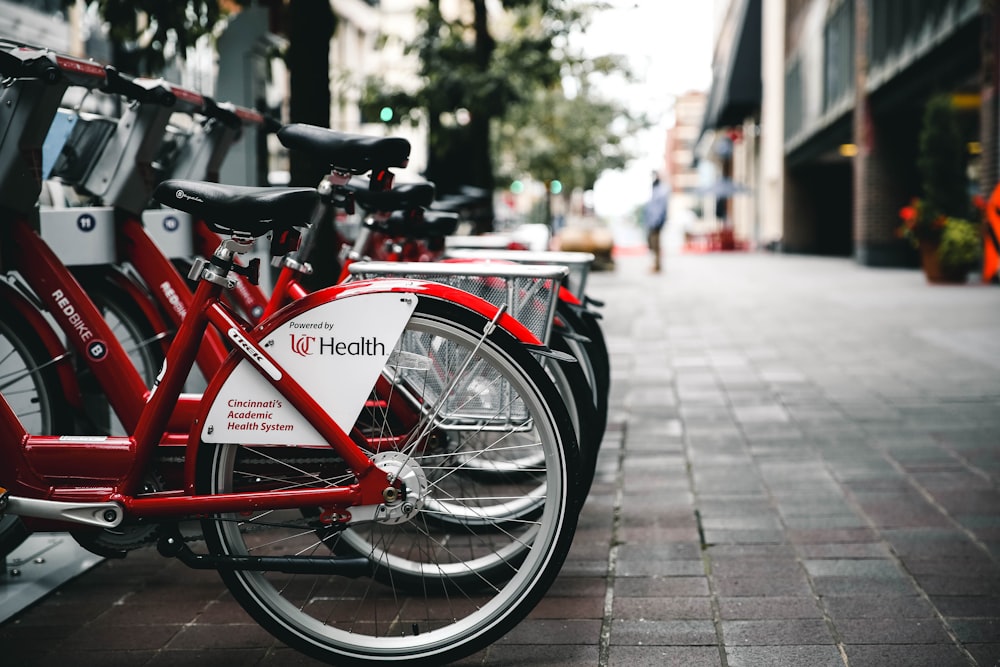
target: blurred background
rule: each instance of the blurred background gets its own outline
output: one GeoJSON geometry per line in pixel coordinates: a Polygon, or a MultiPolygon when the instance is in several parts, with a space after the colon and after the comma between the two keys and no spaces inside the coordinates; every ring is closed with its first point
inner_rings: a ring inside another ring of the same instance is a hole
{"type": "MultiPolygon", "coordinates": [[[[414,145],[410,165],[397,179],[432,179],[440,195],[464,202],[469,233],[519,230],[536,245],[595,251],[610,265],[617,254],[645,251],[641,214],[655,172],[670,186],[667,244],[673,250],[695,252],[756,249],[848,257],[869,266],[915,266],[917,253],[901,232],[901,208],[932,195],[925,162],[948,155],[952,180],[969,202],[988,198],[998,178],[998,8],[993,0],[519,0],[0,0],[0,36],[114,64],[125,73],[161,77],[221,100],[259,109],[286,122],[305,122],[351,132],[403,135],[414,145]],[[944,102],[949,132],[929,149],[925,116],[931,101],[944,102]]],[[[226,183],[316,185],[326,166],[288,155],[271,136],[247,137],[230,152],[220,178],[226,183]]],[[[951,216],[976,218],[971,203],[965,210],[941,211],[951,216]]]]}

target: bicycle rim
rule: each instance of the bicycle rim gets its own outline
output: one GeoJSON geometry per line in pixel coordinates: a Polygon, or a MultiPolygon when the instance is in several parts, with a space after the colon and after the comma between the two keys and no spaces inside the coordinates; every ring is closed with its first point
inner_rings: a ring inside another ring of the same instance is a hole
{"type": "MultiPolygon", "coordinates": [[[[470,312],[423,298],[384,374],[397,392],[420,392],[422,414],[417,424],[407,424],[406,452],[423,477],[424,490],[410,519],[396,524],[368,523],[341,531],[317,521],[319,508],[222,517],[204,522],[209,549],[222,555],[351,555],[365,559],[372,569],[368,576],[294,575],[269,572],[222,571],[222,576],[238,600],[269,631],[300,650],[337,663],[441,664],[488,646],[528,613],[555,577],[571,542],[578,500],[572,466],[577,465],[571,426],[552,386],[537,363],[501,330],[482,343],[474,327],[454,324],[455,318],[470,321],[470,312]],[[531,459],[530,471],[517,464],[513,473],[482,475],[481,470],[466,470],[463,461],[490,455],[503,461],[531,459]],[[529,513],[515,508],[525,492],[536,495],[529,513]],[[451,511],[475,520],[439,521],[435,515],[451,511]],[[516,428],[496,429],[499,423],[516,423],[516,428]]],[[[202,480],[211,492],[288,486],[341,484],[351,480],[335,457],[315,450],[274,456],[237,445],[220,445],[203,452],[202,480]],[[254,461],[267,468],[266,474],[252,465],[254,461]]],[[[391,433],[395,419],[384,412],[363,420],[366,432],[378,427],[383,442],[399,434],[391,433]]],[[[384,392],[371,401],[384,407],[384,392]]]]}
{"type": "MultiPolygon", "coordinates": [[[[0,308],[0,392],[28,433],[39,434],[69,433],[72,428],[72,414],[65,401],[49,356],[38,342],[38,337],[27,323],[20,320],[12,308],[4,306],[0,308]]],[[[0,520],[0,556],[9,553],[27,537],[28,533],[18,516],[2,516],[0,520]]]]}

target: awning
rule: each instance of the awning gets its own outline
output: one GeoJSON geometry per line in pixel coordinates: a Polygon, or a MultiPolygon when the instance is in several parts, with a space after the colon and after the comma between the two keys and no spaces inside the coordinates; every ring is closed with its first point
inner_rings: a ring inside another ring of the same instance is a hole
{"type": "Polygon", "coordinates": [[[713,81],[708,98],[701,134],[713,129],[741,124],[745,118],[757,112],[761,104],[761,43],[762,0],[733,0],[733,8],[720,34],[713,70],[713,81]]]}

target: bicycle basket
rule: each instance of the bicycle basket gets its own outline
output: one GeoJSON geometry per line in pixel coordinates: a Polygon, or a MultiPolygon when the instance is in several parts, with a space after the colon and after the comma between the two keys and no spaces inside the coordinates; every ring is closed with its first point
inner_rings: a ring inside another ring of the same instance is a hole
{"type": "Polygon", "coordinates": [[[462,263],[404,262],[386,262],[364,261],[353,264],[348,268],[353,278],[393,277],[425,280],[449,285],[478,296],[497,306],[506,305],[507,311],[544,343],[548,342],[558,295],[558,287],[569,271],[564,265],[526,265],[485,261],[462,263]]]}
{"type": "MultiPolygon", "coordinates": [[[[410,331],[387,365],[387,379],[420,398],[423,405],[434,412],[438,425],[453,429],[484,429],[528,426],[528,412],[523,404],[513,396],[509,384],[491,368],[470,368],[456,376],[450,372],[464,362],[465,349],[442,349],[440,339],[434,340],[435,350],[426,349],[432,344],[432,338],[410,331]],[[442,363],[427,363],[431,357],[442,363]]],[[[425,280],[449,285],[478,296],[498,306],[506,305],[508,312],[543,342],[548,342],[558,294],[558,288],[568,271],[564,266],[535,266],[490,262],[450,263],[408,262],[365,262],[353,263],[349,269],[353,279],[389,277],[425,280]]]]}
{"type": "MultiPolygon", "coordinates": [[[[73,185],[80,185],[85,181],[102,155],[105,146],[116,128],[117,120],[110,118],[87,113],[78,113],[79,117],[52,168],[51,175],[73,185]]],[[[60,110],[60,113],[76,113],[68,111],[60,110]]]]}
{"type": "Polygon", "coordinates": [[[493,249],[456,248],[448,247],[445,253],[445,258],[465,260],[481,260],[510,261],[522,264],[537,265],[557,265],[564,266],[569,270],[565,283],[568,290],[580,300],[584,300],[586,283],[590,268],[595,258],[593,254],[588,252],[503,250],[493,249]]]}

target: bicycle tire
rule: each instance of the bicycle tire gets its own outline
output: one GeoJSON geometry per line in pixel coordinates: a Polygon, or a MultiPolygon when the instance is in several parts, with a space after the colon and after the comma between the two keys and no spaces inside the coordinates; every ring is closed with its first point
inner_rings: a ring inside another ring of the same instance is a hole
{"type": "MultiPolygon", "coordinates": [[[[152,387],[165,357],[161,336],[129,294],[115,283],[103,268],[97,271],[84,271],[75,275],[102,315],[115,337],[122,346],[147,387],[152,387]]],[[[108,405],[103,391],[92,383],[88,383],[87,413],[96,428],[107,430],[109,434],[121,434],[127,432],[117,415],[108,405]]]]}
{"type": "MultiPolygon", "coordinates": [[[[286,643],[310,655],[338,664],[440,665],[473,653],[497,640],[528,614],[555,579],[572,541],[579,504],[577,481],[578,453],[566,409],[546,373],[528,351],[499,327],[476,348],[486,322],[482,317],[456,305],[422,296],[401,340],[410,356],[396,352],[389,358],[410,363],[419,355],[437,354],[426,367],[439,374],[443,364],[452,368],[452,352],[476,350],[475,374],[449,386],[457,391],[441,400],[428,381],[421,397],[438,422],[457,421],[456,406],[473,414],[472,397],[463,393],[467,380],[474,397],[484,404],[496,398],[482,387],[485,366],[498,374],[507,397],[516,393],[520,400],[506,404],[524,412],[531,433],[504,432],[501,442],[511,451],[515,447],[537,447],[544,456],[542,507],[533,521],[497,519],[492,529],[479,525],[423,521],[424,506],[407,521],[393,525],[370,523],[341,531],[315,526],[316,508],[303,508],[301,512],[211,517],[202,522],[208,550],[219,557],[261,553],[308,553],[329,558],[345,535],[354,537],[354,551],[366,550],[373,572],[358,579],[328,575],[293,575],[220,569],[220,574],[236,600],[266,629],[286,643]]],[[[197,462],[197,485],[203,494],[255,488],[261,479],[274,489],[276,471],[269,468],[266,476],[248,466],[260,453],[236,444],[203,446],[197,462]]],[[[437,460],[437,468],[424,471],[436,486],[433,493],[454,492],[447,501],[474,511],[474,499],[458,493],[465,488],[460,468],[442,470],[445,461],[459,467],[463,456],[472,455],[452,441],[411,452],[418,465],[437,460]]],[[[338,472],[335,457],[317,461],[318,449],[299,453],[310,462],[288,460],[287,485],[301,484],[303,471],[321,475],[328,484],[338,472]]],[[[484,428],[463,438],[463,446],[484,435],[484,428]]],[[[413,384],[401,369],[395,376],[413,384]]],[[[491,503],[500,490],[493,484],[491,503]]],[[[279,468],[272,457],[270,468],[279,468]]]]}
{"type": "Polygon", "coordinates": [[[609,408],[610,372],[608,354],[598,320],[592,314],[560,301],[557,305],[556,314],[565,329],[570,335],[565,337],[572,353],[579,361],[587,376],[597,414],[596,425],[602,435],[606,428],[609,408]],[[573,334],[586,338],[586,340],[575,340],[573,334]]]}
{"type": "MultiPolygon", "coordinates": [[[[0,302],[0,391],[28,433],[43,435],[68,434],[73,432],[73,411],[63,393],[55,367],[49,363],[51,358],[31,326],[8,302],[0,302]]],[[[18,516],[2,516],[0,520],[0,556],[4,556],[12,551],[30,534],[18,516]]]]}

